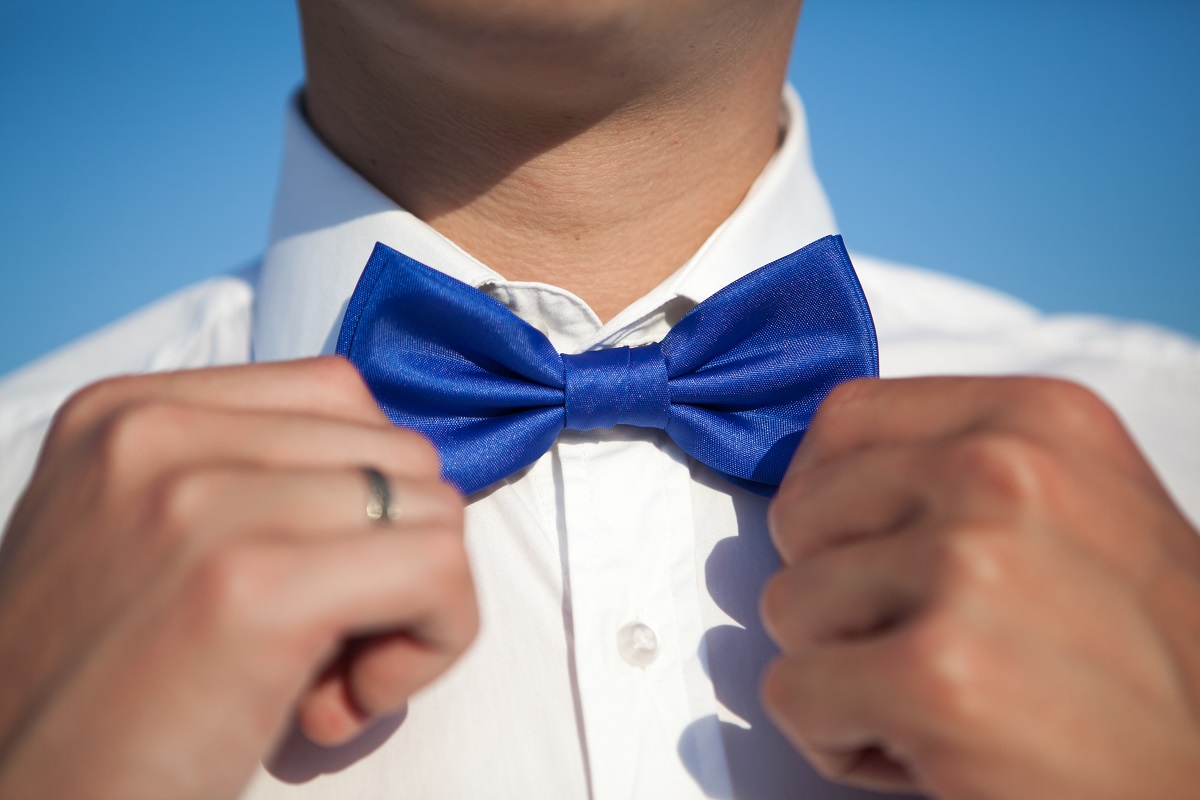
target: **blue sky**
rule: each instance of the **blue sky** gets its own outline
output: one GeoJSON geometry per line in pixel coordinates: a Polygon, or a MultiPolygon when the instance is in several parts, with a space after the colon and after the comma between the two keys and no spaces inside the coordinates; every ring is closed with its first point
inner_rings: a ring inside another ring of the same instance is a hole
{"type": "MultiPolygon", "coordinates": [[[[816,161],[850,248],[955,274],[1002,288],[1048,310],[1112,314],[1151,320],[1200,335],[1200,3],[1184,0],[807,0],[791,71],[808,107],[816,161]]],[[[277,167],[283,102],[303,77],[295,12],[288,0],[165,3],[160,0],[0,0],[0,374],[199,277],[247,265],[262,249],[277,167]]]]}

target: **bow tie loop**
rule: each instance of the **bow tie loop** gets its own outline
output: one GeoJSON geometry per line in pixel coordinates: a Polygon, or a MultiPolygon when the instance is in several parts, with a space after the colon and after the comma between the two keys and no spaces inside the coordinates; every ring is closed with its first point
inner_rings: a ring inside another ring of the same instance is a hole
{"type": "Polygon", "coordinates": [[[623,424],[652,428],[666,428],[671,404],[666,361],[659,342],[637,347],[620,347],[562,356],[564,371],[565,428],[576,430],[589,430],[623,424]]]}

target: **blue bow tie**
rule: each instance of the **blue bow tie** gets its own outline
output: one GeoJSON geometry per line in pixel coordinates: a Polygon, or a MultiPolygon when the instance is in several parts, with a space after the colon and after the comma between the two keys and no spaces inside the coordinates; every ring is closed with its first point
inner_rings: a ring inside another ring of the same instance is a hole
{"type": "Polygon", "coordinates": [[[681,449],[734,483],[766,496],[774,493],[815,410],[834,385],[850,379],[878,375],[877,344],[869,310],[840,236],[828,236],[739,279],[696,306],[659,343],[560,355],[544,335],[486,294],[378,243],[349,302],[336,350],[355,364],[391,422],[424,433],[440,452],[445,478],[468,495],[531,464],[549,449],[562,429],[588,430],[621,424],[663,429],[681,449]]]}

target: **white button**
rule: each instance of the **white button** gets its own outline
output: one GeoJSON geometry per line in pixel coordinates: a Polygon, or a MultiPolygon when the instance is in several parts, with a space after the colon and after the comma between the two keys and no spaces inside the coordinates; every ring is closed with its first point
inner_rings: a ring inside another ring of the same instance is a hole
{"type": "Polygon", "coordinates": [[[648,626],[640,622],[625,624],[618,632],[617,636],[618,650],[621,657],[629,664],[640,668],[644,668],[654,661],[657,655],[658,642],[655,632],[648,626]]]}

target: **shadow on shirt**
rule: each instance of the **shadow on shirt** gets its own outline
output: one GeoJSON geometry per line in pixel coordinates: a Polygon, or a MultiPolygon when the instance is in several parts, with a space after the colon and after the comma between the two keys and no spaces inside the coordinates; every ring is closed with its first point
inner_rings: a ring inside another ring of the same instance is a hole
{"type": "Polygon", "coordinates": [[[369,755],[383,745],[400,726],[407,715],[406,710],[375,721],[352,740],[341,746],[326,747],[315,744],[308,740],[293,722],[275,754],[264,763],[265,769],[278,780],[292,784],[306,783],[321,775],[339,772],[369,755]]]}
{"type": "MultiPolygon", "coordinates": [[[[811,800],[862,800],[900,797],[837,785],[821,777],[769,720],[759,698],[758,682],[768,662],[779,654],[759,620],[758,605],[763,586],[781,564],[766,527],[766,499],[730,488],[706,469],[694,470],[694,478],[732,495],[738,534],[718,541],[705,563],[705,583],[715,603],[739,625],[719,625],[706,631],[704,645],[708,659],[702,658],[719,702],[747,723],[748,727],[725,721],[719,721],[734,797],[749,800],[780,798],[811,800]]],[[[710,717],[694,721],[682,734],[677,748],[682,762],[709,797],[727,797],[723,786],[714,786],[699,759],[699,738],[717,721],[710,717]]]]}

